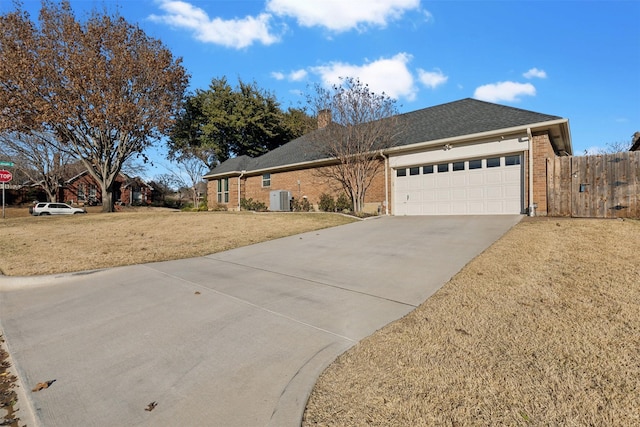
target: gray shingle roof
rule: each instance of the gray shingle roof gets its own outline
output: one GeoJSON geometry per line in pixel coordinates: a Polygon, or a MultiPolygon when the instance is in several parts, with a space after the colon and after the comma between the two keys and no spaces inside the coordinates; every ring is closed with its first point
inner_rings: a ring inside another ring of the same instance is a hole
{"type": "Polygon", "coordinates": [[[395,145],[400,146],[461,136],[549,121],[562,119],[562,117],[534,112],[507,106],[467,98],[460,100],[400,115],[405,127],[400,135],[400,139],[395,145]]]}
{"type": "MultiPolygon", "coordinates": [[[[467,98],[456,101],[398,115],[399,133],[392,146],[404,146],[413,144],[463,136],[562,119],[562,117],[534,112],[507,106],[467,98]]],[[[317,141],[322,138],[324,129],[318,129],[292,141],[257,158],[243,156],[227,160],[207,174],[214,175],[224,173],[269,169],[318,160],[326,157],[317,150],[317,141]]]]}

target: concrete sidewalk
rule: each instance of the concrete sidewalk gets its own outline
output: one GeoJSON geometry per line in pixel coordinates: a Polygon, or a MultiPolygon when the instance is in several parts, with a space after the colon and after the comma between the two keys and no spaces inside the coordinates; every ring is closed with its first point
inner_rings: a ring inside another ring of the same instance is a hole
{"type": "Polygon", "coordinates": [[[470,261],[520,220],[520,216],[479,216],[473,217],[386,217],[280,239],[199,258],[111,269],[82,275],[64,275],[33,279],[0,277],[0,321],[9,348],[38,422],[46,426],[299,426],[306,401],[318,376],[337,356],[371,333],[413,310],[470,261]],[[56,379],[50,388],[34,393],[29,391],[36,383],[56,379]],[[150,402],[158,402],[154,410],[145,411],[150,402]]]}

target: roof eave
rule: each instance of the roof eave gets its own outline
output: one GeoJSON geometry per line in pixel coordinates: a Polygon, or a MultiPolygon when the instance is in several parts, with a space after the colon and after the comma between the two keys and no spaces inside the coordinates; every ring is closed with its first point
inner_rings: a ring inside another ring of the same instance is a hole
{"type": "Polygon", "coordinates": [[[209,174],[202,177],[205,179],[212,180],[212,179],[233,177],[240,176],[246,176],[259,175],[265,173],[278,172],[315,167],[326,165],[328,165],[335,162],[335,158],[329,158],[327,159],[322,159],[310,161],[294,163],[290,164],[270,167],[241,171],[232,171],[215,174],[209,174]]]}
{"type": "Polygon", "coordinates": [[[556,126],[560,128],[562,140],[565,142],[561,147],[557,147],[559,151],[565,151],[570,154],[572,153],[570,134],[568,124],[568,119],[563,118],[554,120],[499,129],[471,134],[450,137],[427,141],[406,145],[390,147],[382,151],[386,154],[399,154],[406,151],[413,151],[424,148],[458,142],[465,142],[485,139],[498,136],[503,136],[511,134],[524,133],[529,129],[533,132],[552,128],[556,126]]]}

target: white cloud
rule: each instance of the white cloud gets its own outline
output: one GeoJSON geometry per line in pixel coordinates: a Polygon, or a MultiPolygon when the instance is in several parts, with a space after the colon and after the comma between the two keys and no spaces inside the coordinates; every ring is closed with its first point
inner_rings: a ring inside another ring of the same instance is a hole
{"type": "Polygon", "coordinates": [[[418,74],[420,82],[424,85],[432,89],[434,89],[439,86],[447,82],[448,76],[444,75],[441,70],[437,69],[434,71],[430,72],[422,69],[418,69],[418,74]]]}
{"type": "Polygon", "coordinates": [[[597,146],[591,146],[584,150],[584,155],[596,155],[601,154],[606,151],[601,147],[597,146]]]}
{"type": "Polygon", "coordinates": [[[299,69],[299,70],[292,71],[289,75],[289,79],[293,81],[300,81],[305,79],[308,74],[308,72],[307,71],[303,69],[299,69]]]}
{"type": "Polygon", "coordinates": [[[257,42],[268,45],[278,42],[280,38],[270,32],[270,25],[271,15],[264,13],[256,17],[250,16],[240,19],[224,20],[220,18],[210,18],[204,10],[182,1],[160,0],[159,7],[167,13],[163,15],[150,15],[149,19],[153,21],[167,24],[173,27],[191,30],[197,40],[207,43],[212,43],[232,48],[241,49],[249,46],[257,42]]]}
{"type": "Polygon", "coordinates": [[[291,0],[268,0],[266,7],[268,11],[280,16],[288,16],[296,19],[299,25],[306,27],[324,27],[332,31],[339,32],[347,31],[356,28],[363,28],[367,26],[374,26],[385,27],[391,21],[399,18],[408,10],[419,9],[421,0],[368,0],[367,2],[343,0],[325,1],[291,0]]]}
{"type": "Polygon", "coordinates": [[[474,91],[474,98],[481,100],[492,102],[509,101],[519,101],[519,96],[535,96],[536,90],[532,84],[528,83],[521,83],[508,81],[480,86],[474,91]]]}
{"type": "Polygon", "coordinates": [[[540,70],[536,68],[532,68],[522,75],[527,79],[538,78],[544,79],[548,76],[544,70],[540,70]]]}
{"type": "Polygon", "coordinates": [[[308,74],[307,70],[301,69],[295,70],[286,75],[281,72],[272,72],[271,75],[274,79],[279,80],[284,80],[286,79],[290,81],[300,81],[305,79],[308,74]]]}
{"type": "Polygon", "coordinates": [[[406,53],[400,53],[390,58],[383,58],[361,65],[355,65],[339,62],[333,62],[327,65],[312,68],[312,71],[320,76],[324,85],[329,86],[340,83],[340,78],[352,77],[357,78],[363,83],[368,84],[372,92],[379,94],[384,93],[394,99],[404,98],[410,101],[416,99],[417,89],[414,83],[414,78],[407,66],[413,56],[406,53]]]}
{"type": "Polygon", "coordinates": [[[427,10],[424,10],[423,13],[425,17],[426,22],[428,22],[430,23],[435,21],[435,19],[432,13],[427,10]]]}

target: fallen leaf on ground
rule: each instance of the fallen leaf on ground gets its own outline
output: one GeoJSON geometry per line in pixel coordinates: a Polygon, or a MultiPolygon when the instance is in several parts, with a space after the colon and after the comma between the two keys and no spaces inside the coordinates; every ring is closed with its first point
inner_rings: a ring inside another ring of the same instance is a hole
{"type": "Polygon", "coordinates": [[[145,409],[145,411],[151,411],[157,406],[157,402],[156,401],[152,401],[154,402],[149,403],[145,409]]]}
{"type": "Polygon", "coordinates": [[[32,392],[36,392],[41,390],[46,389],[52,384],[56,381],[56,379],[52,379],[54,380],[50,380],[45,382],[36,383],[38,384],[32,389],[32,392]]]}

